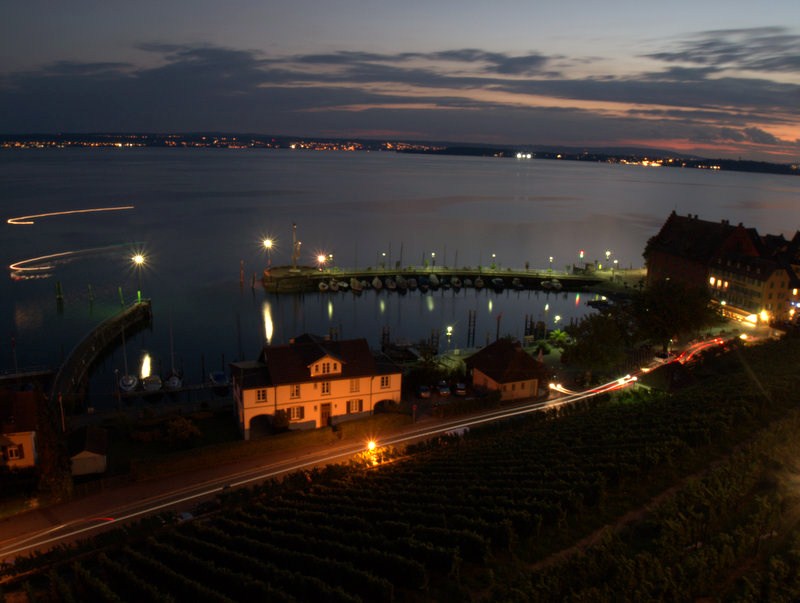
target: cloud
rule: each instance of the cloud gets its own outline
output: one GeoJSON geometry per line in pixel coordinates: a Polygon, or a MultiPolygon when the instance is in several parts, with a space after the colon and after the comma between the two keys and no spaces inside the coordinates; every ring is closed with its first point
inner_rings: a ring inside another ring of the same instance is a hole
{"type": "Polygon", "coordinates": [[[800,73],[800,35],[790,34],[788,28],[778,27],[763,27],[763,28],[715,30],[702,32],[680,43],[678,50],[670,50],[644,55],[650,58],[668,62],[679,62],[702,65],[710,65],[720,68],[769,72],[800,73]]]}
{"type": "Polygon", "coordinates": [[[110,62],[56,62],[37,71],[7,74],[0,79],[0,132],[113,131],[226,131],[317,136],[357,137],[376,132],[396,132],[394,137],[517,144],[611,145],[620,138],[652,142],[675,140],[738,143],[749,152],[797,153],[796,111],[800,85],[757,77],[732,77],[725,67],[734,61],[732,49],[724,50],[720,41],[743,40],[752,48],[756,39],[769,39],[774,47],[786,48],[790,36],[777,29],[702,34],[707,48],[715,48],[722,63],[700,62],[699,40],[650,56],[665,64],[663,68],[623,77],[612,73],[575,77],[567,74],[569,59],[532,52],[514,55],[463,47],[435,52],[372,53],[352,51],[274,57],[258,51],[213,46],[142,43],[136,47],[153,55],[149,67],[110,62]],[[777,131],[796,132],[790,142],[777,131]]]}

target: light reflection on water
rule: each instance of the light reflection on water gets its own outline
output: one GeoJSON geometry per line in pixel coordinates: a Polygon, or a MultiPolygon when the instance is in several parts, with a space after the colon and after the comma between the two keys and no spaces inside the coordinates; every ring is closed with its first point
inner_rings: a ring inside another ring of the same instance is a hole
{"type": "MultiPolygon", "coordinates": [[[[393,339],[416,341],[453,325],[452,347],[465,346],[469,312],[476,312],[475,341],[479,345],[494,337],[500,315],[500,333],[522,337],[526,317],[563,326],[588,311],[589,294],[473,290],[396,293],[365,290],[360,297],[347,292],[276,296],[250,285],[253,273],[259,277],[269,258],[274,266],[290,264],[292,222],[297,222],[303,251],[322,250],[334,256],[337,267],[373,265],[384,251],[390,264],[413,265],[435,254],[436,264],[486,265],[494,254],[499,267],[549,267],[560,272],[577,260],[578,249],[586,249],[587,261],[602,260],[608,248],[621,267],[640,266],[642,249],[673,209],[711,220],[726,219],[757,228],[763,234],[778,234],[800,223],[800,180],[776,176],[679,170],[659,171],[576,162],[516,161],[381,154],[310,154],[142,149],[127,153],[80,150],[45,150],[25,154],[0,152],[0,181],[4,181],[3,218],[116,204],[133,209],[48,218],[24,227],[7,226],[0,250],[0,266],[69,249],[98,250],[54,266],[49,279],[0,280],[0,369],[57,363],[95,326],[135,300],[138,287],[153,301],[154,325],[131,334],[127,343],[131,359],[148,350],[155,366],[170,356],[169,327],[172,323],[176,364],[184,370],[187,384],[203,381],[209,372],[239,358],[254,359],[265,341],[280,345],[303,332],[365,338],[377,348],[385,328],[393,339]],[[139,274],[131,268],[131,253],[145,248],[149,264],[139,274]],[[267,254],[262,243],[265,232],[276,242],[267,254]],[[55,301],[55,284],[63,287],[63,305],[55,301]],[[16,336],[16,357],[12,359],[10,336],[16,336]]],[[[122,351],[116,348],[100,363],[91,395],[111,386],[113,371],[122,369],[122,351]]],[[[300,257],[300,263],[313,264],[313,257],[300,257]]]]}

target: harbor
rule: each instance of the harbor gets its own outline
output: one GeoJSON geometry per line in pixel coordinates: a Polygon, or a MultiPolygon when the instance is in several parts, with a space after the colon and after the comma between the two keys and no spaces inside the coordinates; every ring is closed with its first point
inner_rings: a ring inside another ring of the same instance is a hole
{"type": "MultiPolygon", "coordinates": [[[[643,269],[623,269],[601,270],[588,265],[582,268],[575,267],[571,273],[548,270],[525,269],[471,268],[455,268],[428,266],[414,266],[390,269],[382,267],[358,269],[352,268],[332,268],[305,266],[285,266],[269,268],[264,271],[262,282],[264,289],[272,293],[333,292],[349,290],[358,293],[366,289],[371,289],[403,292],[419,290],[423,293],[428,290],[473,288],[500,291],[506,290],[581,291],[604,285],[619,286],[635,286],[644,274],[643,269]]],[[[252,282],[255,287],[255,275],[252,282]]]]}

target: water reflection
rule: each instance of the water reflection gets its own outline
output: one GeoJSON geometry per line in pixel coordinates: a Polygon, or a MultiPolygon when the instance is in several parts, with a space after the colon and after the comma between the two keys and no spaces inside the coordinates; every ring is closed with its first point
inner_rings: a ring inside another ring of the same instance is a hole
{"type": "Polygon", "coordinates": [[[270,345],[271,343],[274,331],[274,323],[273,325],[271,306],[268,301],[264,301],[262,305],[262,313],[264,325],[265,337],[267,345],[270,345]]]}

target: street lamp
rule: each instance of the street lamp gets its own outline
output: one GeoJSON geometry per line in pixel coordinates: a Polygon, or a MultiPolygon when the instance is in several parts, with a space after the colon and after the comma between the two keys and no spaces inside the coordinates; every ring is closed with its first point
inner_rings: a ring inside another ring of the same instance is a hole
{"type": "Polygon", "coordinates": [[[552,268],[553,260],[554,260],[553,256],[549,256],[549,272],[553,273],[552,272],[552,268]]]}
{"type": "Polygon", "coordinates": [[[448,345],[448,349],[450,349],[451,339],[453,332],[453,327],[449,325],[446,328],[446,333],[448,345]]]}
{"type": "Polygon", "coordinates": [[[327,257],[325,254],[319,254],[317,257],[318,267],[320,271],[322,271],[324,267],[327,257]]]}
{"type": "Polygon", "coordinates": [[[273,240],[270,238],[265,238],[263,241],[263,247],[266,249],[268,258],[268,270],[271,266],[271,250],[273,246],[273,240]]]}
{"type": "Polygon", "coordinates": [[[140,303],[142,298],[141,289],[141,271],[146,261],[145,255],[138,253],[131,258],[135,269],[137,273],[137,286],[138,284],[137,298],[140,303]]]}
{"type": "Polygon", "coordinates": [[[494,271],[496,268],[496,262],[495,264],[496,258],[496,254],[494,253],[492,253],[492,263],[491,267],[494,271]]]}
{"type": "Polygon", "coordinates": [[[435,260],[436,254],[435,252],[431,252],[432,267],[435,267],[435,260]]]}

